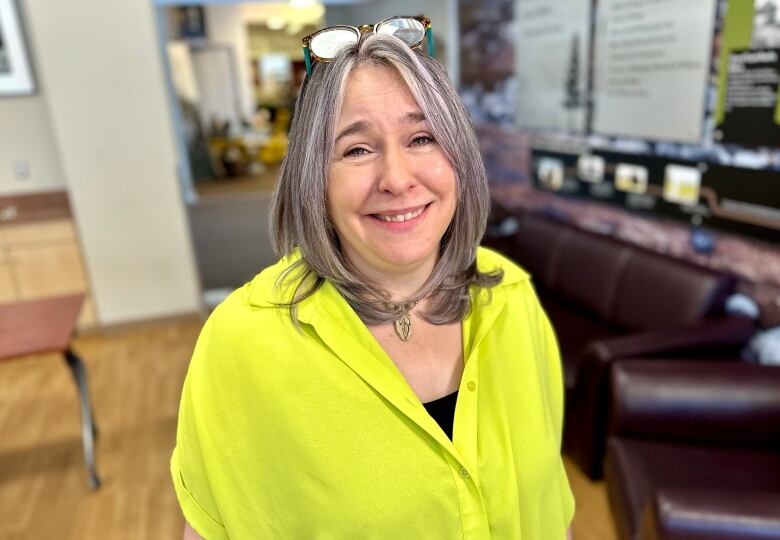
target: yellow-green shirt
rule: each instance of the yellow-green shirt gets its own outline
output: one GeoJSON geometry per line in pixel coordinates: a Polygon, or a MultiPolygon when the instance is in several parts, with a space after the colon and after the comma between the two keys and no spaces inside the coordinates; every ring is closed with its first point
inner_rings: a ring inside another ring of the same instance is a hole
{"type": "Polygon", "coordinates": [[[463,322],[464,369],[456,405],[452,442],[428,413],[389,357],[337,290],[328,282],[298,306],[299,331],[292,323],[289,309],[277,305],[286,298],[275,285],[277,276],[292,260],[284,259],[232,294],[212,314],[200,335],[183,389],[176,445],[171,464],[175,489],[187,522],[205,539],[482,539],[547,540],[563,539],[574,512],[574,502],[560,456],[563,402],[561,365],[554,335],[525,272],[499,254],[480,248],[476,262],[482,271],[503,267],[504,281],[490,290],[473,291],[471,313],[463,322]]]}

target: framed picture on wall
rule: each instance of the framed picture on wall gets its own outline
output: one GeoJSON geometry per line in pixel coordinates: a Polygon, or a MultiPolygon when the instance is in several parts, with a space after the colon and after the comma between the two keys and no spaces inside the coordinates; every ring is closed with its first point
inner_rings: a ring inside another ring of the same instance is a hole
{"type": "Polygon", "coordinates": [[[180,35],[183,39],[204,39],[207,37],[205,13],[203,6],[189,5],[176,8],[180,35]]]}
{"type": "Polygon", "coordinates": [[[0,0],[0,97],[7,96],[29,95],[35,91],[35,84],[33,78],[17,4],[15,0],[0,0]]]}

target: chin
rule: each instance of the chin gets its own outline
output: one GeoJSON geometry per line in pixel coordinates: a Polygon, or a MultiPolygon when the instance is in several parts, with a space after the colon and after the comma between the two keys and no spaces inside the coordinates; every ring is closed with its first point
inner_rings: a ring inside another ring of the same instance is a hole
{"type": "Polygon", "coordinates": [[[384,251],[377,254],[379,259],[389,266],[404,267],[416,266],[432,259],[435,260],[438,255],[438,249],[427,246],[423,248],[419,246],[399,246],[391,250],[384,251]]]}

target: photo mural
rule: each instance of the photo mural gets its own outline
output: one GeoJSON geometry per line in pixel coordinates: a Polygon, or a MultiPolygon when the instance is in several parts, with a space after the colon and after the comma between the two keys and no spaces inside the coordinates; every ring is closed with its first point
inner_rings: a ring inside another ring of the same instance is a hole
{"type": "Polygon", "coordinates": [[[512,205],[532,207],[586,227],[700,264],[729,270],[748,279],[747,291],[761,303],[763,313],[780,324],[780,105],[777,94],[780,81],[780,12],[777,0],[656,0],[648,3],[629,0],[495,0],[488,2],[460,1],[462,95],[478,127],[495,197],[512,205]]]}

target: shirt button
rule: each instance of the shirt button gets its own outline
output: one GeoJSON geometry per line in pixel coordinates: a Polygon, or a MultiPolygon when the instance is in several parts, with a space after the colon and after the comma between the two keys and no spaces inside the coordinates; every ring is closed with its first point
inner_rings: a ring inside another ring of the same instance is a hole
{"type": "Polygon", "coordinates": [[[474,381],[470,381],[467,383],[467,387],[469,391],[473,391],[476,390],[477,385],[474,381]]]}
{"type": "Polygon", "coordinates": [[[460,472],[461,477],[466,480],[467,480],[470,478],[470,474],[469,473],[465,467],[462,467],[459,472],[460,472]]]}

